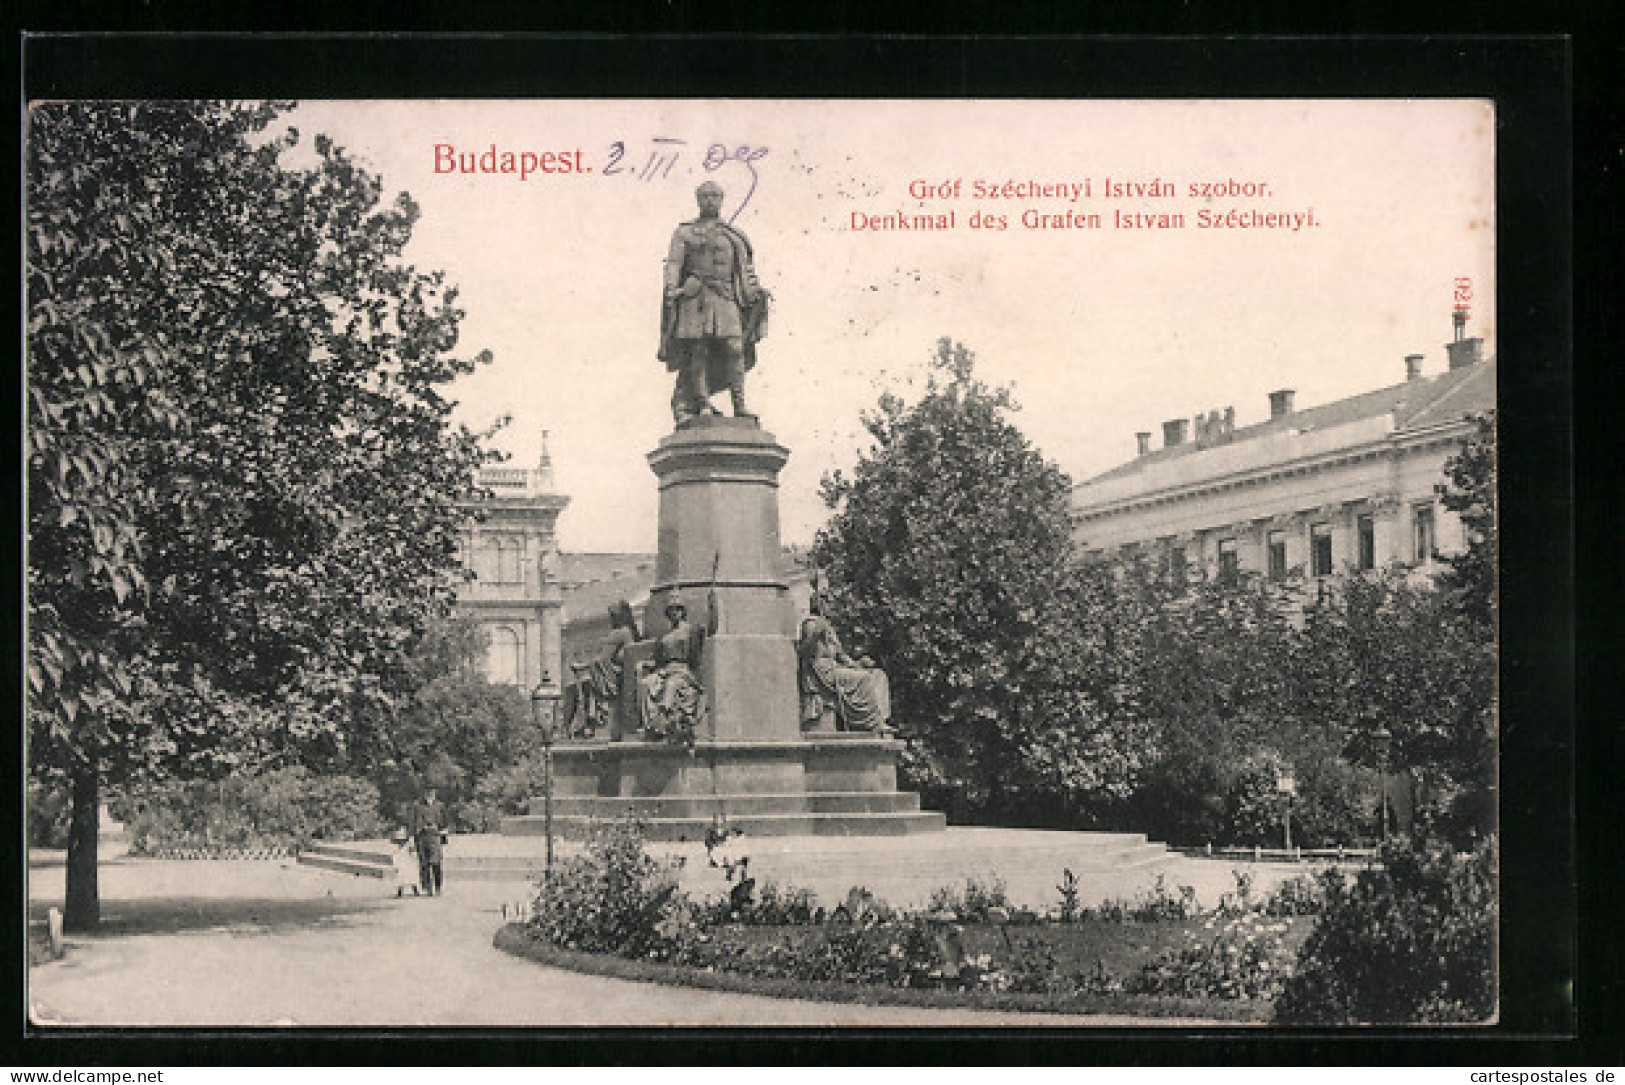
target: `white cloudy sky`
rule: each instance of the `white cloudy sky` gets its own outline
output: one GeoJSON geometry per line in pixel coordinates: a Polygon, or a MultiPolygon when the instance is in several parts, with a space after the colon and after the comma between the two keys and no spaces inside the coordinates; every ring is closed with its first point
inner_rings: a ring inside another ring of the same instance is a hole
{"type": "Polygon", "coordinates": [[[477,427],[506,412],[514,423],[497,442],[523,466],[534,462],[547,429],[559,487],[572,498],[559,526],[565,550],[653,550],[657,495],[644,456],[670,428],[670,380],[655,356],[661,265],[673,225],[694,215],[693,188],[709,176],[728,190],[724,213],[749,235],[776,308],[749,387],[751,406],[792,455],[780,481],[784,540],[807,543],[826,514],[816,490],[824,471],[853,463],[863,440],[858,417],[886,389],[917,391],[936,338],[951,335],[976,351],[983,378],[1015,387],[1021,428],[1076,481],[1130,458],[1137,429],[1159,432],[1161,420],[1234,405],[1239,425],[1267,416],[1267,391],[1292,386],[1303,407],[1401,381],[1405,354],[1424,353],[1427,374],[1442,371],[1455,279],[1473,281],[1472,330],[1495,344],[1493,114],[1489,103],[1468,101],[547,101],[305,102],[292,119],[305,135],[325,132],[380,175],[387,191],[408,190],[424,212],[408,254],[419,266],[444,268],[461,289],[464,352],[491,349],[496,361],[456,389],[462,419],[477,427]],[[588,174],[517,177],[436,174],[435,144],[466,150],[581,150],[588,174]],[[1113,211],[1181,211],[1192,228],[1180,231],[1025,231],[1014,218],[1022,210],[1099,212],[1109,228],[1113,211]],[[855,232],[851,215],[951,210],[962,225],[979,208],[1013,215],[1005,232],[855,232]],[[1319,227],[1300,231],[1194,229],[1196,210],[1313,211],[1319,227]],[[1082,181],[1094,183],[1089,201],[970,199],[973,181],[1082,181]],[[1105,200],[1105,178],[1172,181],[1181,197],[1172,201],[1105,200]],[[1187,184],[1228,179],[1268,183],[1267,199],[1188,199],[1187,184]],[[708,172],[702,161],[712,143],[756,150],[754,194],[740,211],[752,168],[734,160],[708,172]],[[908,195],[911,181],[963,181],[961,199],[923,202],[908,195]],[[645,181],[639,172],[657,149],[680,156],[645,181]],[[605,173],[615,142],[625,143],[621,173],[605,173]]]}

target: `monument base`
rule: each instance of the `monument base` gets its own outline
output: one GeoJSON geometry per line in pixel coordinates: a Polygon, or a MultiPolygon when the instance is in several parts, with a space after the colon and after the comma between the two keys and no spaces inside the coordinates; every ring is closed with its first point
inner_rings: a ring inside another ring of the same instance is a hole
{"type": "MultiPolygon", "coordinates": [[[[779,533],[778,476],[790,453],[752,419],[706,416],[663,438],[648,458],[659,488],[658,550],[642,640],[623,648],[622,678],[606,741],[564,743],[553,748],[552,822],[555,835],[580,838],[595,821],[634,818],[646,822],[651,839],[698,841],[719,820],[754,837],[882,837],[945,830],[943,814],[920,811],[918,796],[897,790],[896,763],[903,743],[871,732],[803,731],[797,648],[799,624],[791,602],[779,533]],[[644,720],[646,675],[652,672],[672,604],[682,604],[690,632],[661,649],[686,662],[705,692],[704,707],[691,721],[644,720]],[[693,749],[642,736],[692,727],[693,749]]],[[[503,819],[504,836],[535,836],[546,832],[543,797],[531,796],[525,816],[503,819]]]]}
{"type": "MultiPolygon", "coordinates": [[[[836,734],[786,741],[698,742],[692,751],[662,743],[567,744],[554,747],[553,829],[557,836],[578,839],[597,821],[634,818],[644,822],[653,840],[698,840],[717,819],[752,836],[896,836],[945,830],[945,815],[921,810],[917,794],[897,791],[895,765],[901,742],[867,735],[836,734]]],[[[508,836],[540,835],[545,831],[543,797],[532,797],[527,815],[503,819],[500,832],[508,836]]]]}

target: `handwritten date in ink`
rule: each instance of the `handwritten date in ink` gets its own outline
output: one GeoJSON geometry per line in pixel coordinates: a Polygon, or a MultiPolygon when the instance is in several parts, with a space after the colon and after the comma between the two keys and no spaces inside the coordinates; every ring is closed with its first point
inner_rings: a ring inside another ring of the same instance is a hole
{"type": "MultiPolygon", "coordinates": [[[[621,176],[644,182],[660,181],[669,178],[685,157],[687,141],[671,137],[654,137],[648,141],[649,148],[630,147],[626,141],[617,140],[609,145],[607,160],[602,172],[606,176],[621,176]]],[[[768,154],[771,148],[746,145],[731,146],[715,141],[709,145],[699,161],[705,172],[714,173],[732,164],[742,165],[749,172],[749,183],[739,203],[727,218],[730,223],[746,208],[757,187],[759,176],[755,163],[768,154]]]]}
{"type": "Polygon", "coordinates": [[[654,145],[645,157],[627,161],[627,144],[623,141],[615,141],[610,145],[608,160],[602,172],[605,176],[622,175],[643,181],[662,179],[669,175],[682,156],[682,150],[687,141],[665,137],[656,137],[649,141],[654,145]]]}

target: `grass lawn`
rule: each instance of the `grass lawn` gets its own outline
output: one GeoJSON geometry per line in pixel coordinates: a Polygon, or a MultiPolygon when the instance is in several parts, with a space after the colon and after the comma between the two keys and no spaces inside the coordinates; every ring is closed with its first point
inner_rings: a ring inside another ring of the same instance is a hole
{"type": "MultiPolygon", "coordinates": [[[[1173,997],[1085,992],[1028,993],[899,987],[786,978],[572,951],[532,939],[523,926],[509,925],[497,933],[497,948],[550,965],[632,980],[701,987],[770,996],[828,1001],[1079,1014],[1100,1014],[1200,1018],[1240,1023],[1268,1021],[1272,1007],[1263,1000],[1173,997]]],[[[1101,967],[1119,979],[1127,979],[1152,959],[1190,944],[1191,933],[1200,941],[1212,936],[1204,918],[1151,923],[1085,923],[1020,926],[965,925],[963,943],[967,956],[991,955],[997,963],[1005,961],[1029,940],[1040,940],[1054,957],[1057,977],[1069,977],[1101,967]]],[[[824,938],[831,927],[729,926],[712,931],[717,959],[744,959],[749,952],[790,941],[804,946],[824,938]]],[[[1283,946],[1294,954],[1313,927],[1313,919],[1290,919],[1283,946]]]]}

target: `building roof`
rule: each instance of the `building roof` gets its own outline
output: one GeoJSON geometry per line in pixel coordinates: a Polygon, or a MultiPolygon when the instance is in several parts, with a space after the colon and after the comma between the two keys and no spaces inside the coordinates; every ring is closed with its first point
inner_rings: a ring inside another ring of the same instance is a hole
{"type": "MultiPolygon", "coordinates": [[[[1204,452],[1276,436],[1318,434],[1338,428],[1388,418],[1392,420],[1391,434],[1397,438],[1407,431],[1418,431],[1495,408],[1494,359],[1454,369],[1430,378],[1420,378],[1319,406],[1291,411],[1280,417],[1235,429],[1222,440],[1209,442],[1190,440],[1178,445],[1154,450],[1076,485],[1075,490],[1139,475],[1156,466],[1194,457],[1204,452]]],[[[1359,427],[1357,432],[1368,433],[1371,427],[1359,427]]]]}
{"type": "Polygon", "coordinates": [[[558,555],[558,576],[567,623],[603,615],[607,627],[607,609],[622,598],[635,605],[646,597],[654,581],[655,554],[649,553],[562,553],[558,555]]]}

